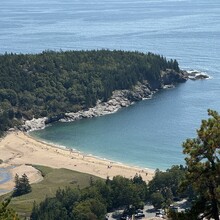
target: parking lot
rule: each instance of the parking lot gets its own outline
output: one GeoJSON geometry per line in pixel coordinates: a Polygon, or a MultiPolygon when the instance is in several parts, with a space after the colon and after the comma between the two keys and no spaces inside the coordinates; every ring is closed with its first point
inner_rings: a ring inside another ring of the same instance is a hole
{"type": "MultiPolygon", "coordinates": [[[[153,207],[152,205],[145,205],[143,211],[143,212],[145,216],[146,217],[140,218],[139,219],[146,220],[153,219],[151,218],[158,219],[163,219],[161,218],[155,217],[156,213],[156,211],[153,207]]],[[[112,211],[112,213],[108,213],[108,220],[116,220],[117,218],[112,217],[113,213],[112,211]]],[[[124,211],[122,210],[117,210],[117,211],[122,213],[124,211]]]]}

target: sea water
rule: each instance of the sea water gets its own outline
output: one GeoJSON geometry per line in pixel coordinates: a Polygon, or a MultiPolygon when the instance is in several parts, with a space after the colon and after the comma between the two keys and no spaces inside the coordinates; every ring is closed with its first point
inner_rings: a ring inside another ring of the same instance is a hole
{"type": "Polygon", "coordinates": [[[37,137],[56,144],[76,149],[84,153],[132,165],[144,167],[165,169],[175,164],[184,164],[184,156],[182,152],[182,142],[187,138],[196,137],[196,129],[201,125],[201,120],[207,118],[207,109],[212,108],[220,112],[220,0],[124,0],[49,0],[29,1],[2,0],[0,8],[0,52],[37,53],[46,50],[116,49],[158,53],[170,58],[177,58],[182,69],[196,69],[208,73],[212,78],[208,80],[189,81],[183,84],[179,84],[176,88],[158,92],[151,100],[145,100],[127,108],[122,109],[114,114],[92,119],[85,119],[72,123],[56,123],[43,130],[32,133],[37,137]]]}

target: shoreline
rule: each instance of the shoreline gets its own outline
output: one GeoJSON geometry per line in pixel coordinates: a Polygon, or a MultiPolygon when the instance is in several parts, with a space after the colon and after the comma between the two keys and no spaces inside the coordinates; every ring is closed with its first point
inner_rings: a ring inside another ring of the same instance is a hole
{"type": "Polygon", "coordinates": [[[139,83],[131,90],[115,90],[109,100],[105,102],[98,100],[95,106],[85,110],[80,110],[76,112],[68,112],[63,114],[63,115],[51,117],[34,118],[31,120],[26,120],[24,124],[21,128],[21,130],[28,132],[39,130],[43,129],[50,124],[59,121],[64,123],[77,121],[85,118],[89,118],[98,117],[106,115],[115,113],[122,108],[127,107],[132,105],[136,102],[146,99],[151,99],[153,95],[158,90],[151,90],[147,82],[143,83],[143,84],[139,83]]]}
{"type": "MultiPolygon", "coordinates": [[[[43,178],[38,170],[37,170],[30,165],[42,165],[55,168],[64,168],[94,175],[106,179],[108,176],[111,180],[115,175],[120,175],[129,178],[133,178],[136,174],[141,175],[146,182],[150,181],[154,175],[154,170],[152,169],[123,164],[123,163],[110,160],[81,152],[75,149],[70,149],[51,143],[46,142],[28,134],[29,131],[43,129],[49,124],[57,121],[66,122],[70,122],[84,118],[89,118],[101,116],[117,112],[121,108],[129,106],[138,101],[145,99],[150,99],[154,93],[161,89],[166,89],[173,88],[177,81],[172,82],[166,79],[166,83],[162,84],[160,88],[156,88],[153,90],[147,82],[137,84],[133,90],[120,90],[114,91],[112,97],[106,102],[98,101],[96,106],[87,110],[81,111],[74,113],[66,113],[61,117],[56,116],[52,119],[45,118],[33,119],[29,121],[25,121],[25,125],[22,127],[24,132],[13,129],[7,133],[7,135],[0,140],[0,149],[1,153],[0,158],[3,162],[0,166],[0,168],[6,168],[12,177],[10,180],[0,184],[0,195],[12,190],[14,185],[13,180],[16,173],[19,175],[26,173],[31,183],[35,183],[41,181],[43,178]]],[[[185,81],[184,74],[188,74],[187,79],[193,79],[193,80],[210,78],[206,73],[202,73],[198,71],[184,71],[183,78],[185,81]]]]}
{"type": "Polygon", "coordinates": [[[77,151],[74,151],[58,147],[58,146],[43,142],[30,136],[29,134],[19,131],[15,132],[9,132],[5,137],[0,140],[0,144],[1,158],[3,162],[0,166],[0,168],[6,168],[12,177],[10,180],[0,185],[0,195],[13,190],[14,184],[14,178],[15,174],[22,175],[24,172],[28,176],[30,183],[35,183],[44,180],[40,172],[30,165],[41,165],[56,168],[64,168],[80,172],[94,175],[106,179],[108,176],[111,180],[115,175],[120,175],[129,178],[133,178],[136,174],[141,175],[146,182],[150,181],[154,175],[154,170],[132,166],[117,162],[103,159],[90,155],[83,154],[77,151]]]}
{"type": "Polygon", "coordinates": [[[44,145],[47,145],[54,148],[61,149],[65,150],[65,151],[77,154],[83,156],[87,158],[91,158],[95,159],[112,164],[118,165],[120,166],[124,166],[129,168],[131,167],[135,168],[139,170],[149,170],[153,172],[157,169],[137,166],[130,164],[128,164],[121,162],[113,160],[98,156],[94,155],[90,153],[86,153],[78,150],[74,148],[67,148],[67,147],[63,145],[59,145],[54,143],[45,141],[39,138],[33,136],[29,134],[29,132],[23,134],[28,136],[26,137],[28,137],[35,140],[35,141],[40,143],[44,145]]]}
{"type": "Polygon", "coordinates": [[[45,129],[44,128],[52,123],[60,121],[61,122],[73,122],[77,120],[80,120],[84,118],[90,118],[103,116],[108,114],[112,114],[123,108],[130,106],[137,102],[142,100],[151,99],[155,93],[161,90],[174,88],[177,84],[186,82],[188,80],[198,80],[209,79],[211,78],[207,73],[196,70],[182,70],[178,73],[174,73],[176,74],[173,79],[173,73],[169,71],[163,73],[162,78],[162,82],[154,88],[146,80],[141,83],[139,82],[130,90],[127,89],[123,90],[117,90],[113,91],[112,95],[108,101],[104,102],[100,100],[97,100],[96,105],[88,109],[80,110],[76,112],[66,112],[66,113],[50,117],[34,118],[31,120],[25,120],[23,125],[19,129],[26,132],[32,131],[45,129]]]}
{"type": "Polygon", "coordinates": [[[25,120],[23,124],[20,129],[27,132],[31,131],[44,129],[47,125],[57,121],[64,122],[73,122],[85,118],[90,118],[102,116],[109,114],[115,113],[120,109],[132,105],[137,102],[146,99],[150,99],[154,94],[160,90],[174,88],[177,84],[186,82],[189,78],[186,71],[182,70],[180,72],[176,72],[172,70],[168,69],[161,72],[161,80],[157,82],[148,82],[147,80],[143,80],[143,82],[139,82],[130,89],[118,90],[114,90],[111,96],[108,101],[98,100],[96,101],[96,105],[87,109],[83,109],[76,112],[67,112],[57,115],[49,117],[35,118],[31,120],[25,120]]]}
{"type": "Polygon", "coordinates": [[[23,132],[23,134],[27,136],[28,138],[32,139],[37,142],[41,144],[46,145],[52,148],[59,149],[63,150],[69,153],[74,154],[85,159],[85,158],[90,159],[92,160],[92,164],[94,162],[93,159],[98,161],[99,162],[107,163],[117,165],[121,167],[127,168],[131,169],[130,168],[140,171],[140,170],[142,171],[143,170],[147,172],[151,172],[154,173],[156,169],[144,167],[134,166],[136,165],[130,165],[122,162],[116,161],[110,159],[104,158],[91,154],[85,153],[73,148],[68,148],[65,146],[59,145],[52,143],[50,143],[32,136],[27,132],[28,133],[23,132]]]}

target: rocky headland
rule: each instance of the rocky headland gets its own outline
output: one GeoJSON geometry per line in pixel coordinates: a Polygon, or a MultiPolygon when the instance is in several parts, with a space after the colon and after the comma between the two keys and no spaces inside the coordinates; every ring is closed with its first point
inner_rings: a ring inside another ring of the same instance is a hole
{"type": "Polygon", "coordinates": [[[161,77],[160,81],[156,80],[152,82],[144,81],[142,83],[138,82],[131,90],[118,90],[114,91],[110,99],[106,102],[100,101],[99,99],[94,107],[76,112],[71,112],[54,116],[49,118],[45,117],[41,118],[29,120],[25,121],[21,129],[25,131],[31,131],[35,130],[44,129],[46,125],[57,121],[66,122],[70,122],[84,118],[89,118],[101,116],[108,114],[113,113],[124,107],[127,107],[138,101],[145,99],[150,99],[155,92],[162,89],[173,88],[176,84],[185,82],[189,79],[205,79],[210,77],[205,74],[198,74],[201,72],[185,71],[176,72],[172,70],[167,70],[162,72],[161,73],[161,77]]]}

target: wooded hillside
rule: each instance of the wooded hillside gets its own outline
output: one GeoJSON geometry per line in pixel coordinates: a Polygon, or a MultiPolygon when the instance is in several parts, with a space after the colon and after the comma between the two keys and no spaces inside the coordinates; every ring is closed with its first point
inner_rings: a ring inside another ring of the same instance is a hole
{"type": "Polygon", "coordinates": [[[70,51],[62,52],[47,51],[40,54],[8,54],[0,55],[0,131],[3,131],[14,125],[22,117],[27,118],[48,116],[55,115],[65,112],[75,112],[82,109],[86,109],[95,105],[97,100],[107,100],[115,89],[130,89],[139,81],[147,80],[149,84],[160,83],[162,70],[172,69],[179,73],[179,67],[176,60],[171,60],[167,61],[164,57],[150,53],[146,54],[138,52],[131,52],[102,50],[94,51],[70,51]]]}

